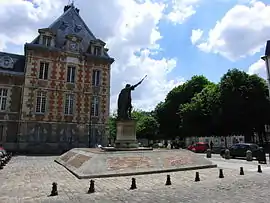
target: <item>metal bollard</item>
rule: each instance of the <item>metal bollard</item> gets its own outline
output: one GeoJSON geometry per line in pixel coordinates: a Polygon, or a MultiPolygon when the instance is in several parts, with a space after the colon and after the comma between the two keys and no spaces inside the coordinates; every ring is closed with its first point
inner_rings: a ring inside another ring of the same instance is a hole
{"type": "Polygon", "coordinates": [[[195,182],[199,182],[200,181],[199,172],[196,172],[195,178],[195,182]]]}
{"type": "Polygon", "coordinates": [[[220,169],[219,172],[219,178],[224,178],[223,169],[220,169]]]}
{"type": "Polygon", "coordinates": [[[207,149],[206,154],[206,158],[211,158],[212,151],[210,150],[212,149],[207,149]]]}
{"type": "Polygon", "coordinates": [[[132,183],[130,189],[131,190],[137,189],[136,184],[136,179],[134,178],[132,178],[132,183]]]}
{"type": "Polygon", "coordinates": [[[167,179],[165,185],[172,185],[170,177],[170,175],[167,175],[167,179]]]}
{"type": "Polygon", "coordinates": [[[96,192],[95,191],[94,181],[95,182],[94,180],[90,180],[90,188],[89,186],[88,194],[96,192]]]}
{"type": "Polygon", "coordinates": [[[257,171],[258,173],[262,173],[262,170],[260,165],[258,165],[258,170],[257,171]]]}
{"type": "Polygon", "coordinates": [[[261,147],[259,149],[259,153],[257,159],[258,159],[258,163],[261,164],[267,164],[266,158],[266,154],[264,149],[261,147]]]}
{"type": "Polygon", "coordinates": [[[225,152],[225,156],[224,154],[225,159],[230,159],[230,153],[229,149],[226,149],[225,152]]]}
{"type": "Polygon", "coordinates": [[[244,175],[244,172],[243,167],[240,167],[240,175],[244,175]]]}
{"type": "Polygon", "coordinates": [[[246,153],[246,160],[249,161],[253,161],[252,151],[251,150],[247,150],[246,153]]]}
{"type": "Polygon", "coordinates": [[[57,188],[57,184],[58,183],[54,182],[52,184],[52,190],[50,196],[57,196],[58,194],[57,188]]]}

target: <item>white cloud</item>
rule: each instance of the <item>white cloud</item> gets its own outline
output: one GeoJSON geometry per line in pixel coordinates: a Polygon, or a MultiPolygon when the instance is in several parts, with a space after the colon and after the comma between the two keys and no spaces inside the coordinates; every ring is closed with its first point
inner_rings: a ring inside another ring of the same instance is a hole
{"type": "Polygon", "coordinates": [[[198,45],[201,50],[207,52],[212,52],[223,56],[231,60],[236,60],[240,58],[243,58],[249,55],[253,55],[258,52],[264,47],[265,43],[270,37],[270,6],[263,3],[264,2],[256,1],[252,0],[248,5],[237,5],[230,9],[221,20],[217,22],[214,28],[209,31],[207,40],[198,45]]]}
{"type": "Polygon", "coordinates": [[[196,13],[196,8],[201,0],[172,0],[172,11],[169,12],[167,16],[167,18],[175,24],[181,24],[187,19],[196,13]]]}
{"type": "MultiPolygon", "coordinates": [[[[111,96],[111,104],[112,110],[116,108],[116,100],[119,92],[126,82],[133,84],[146,74],[149,76],[145,81],[133,94],[133,103],[135,108],[142,108],[148,110],[154,108],[156,104],[166,96],[167,92],[171,90],[174,86],[182,82],[181,77],[174,80],[168,80],[168,74],[175,68],[177,61],[174,59],[164,59],[166,58],[155,59],[151,58],[151,54],[157,52],[160,48],[157,42],[162,36],[158,28],[158,24],[164,16],[165,4],[146,0],[140,3],[136,0],[118,0],[110,1],[106,0],[92,1],[77,0],[75,4],[80,9],[80,13],[86,23],[96,36],[106,41],[111,55],[116,60],[112,67],[111,96]]],[[[63,7],[67,1],[55,0],[31,0],[35,5],[27,1],[15,0],[10,0],[7,4],[1,1],[0,20],[0,26],[5,29],[0,29],[0,50],[12,52],[14,45],[20,45],[22,52],[25,41],[32,41],[37,34],[37,29],[46,27],[54,21],[57,17],[63,13],[63,7]]]]}
{"type": "Polygon", "coordinates": [[[191,39],[192,44],[196,44],[201,38],[203,34],[203,31],[200,29],[196,29],[198,30],[192,30],[192,34],[190,39],[191,39]]]}
{"type": "Polygon", "coordinates": [[[261,77],[266,79],[266,65],[264,60],[261,59],[259,60],[250,66],[248,70],[248,74],[256,74],[260,76],[261,77]]]}

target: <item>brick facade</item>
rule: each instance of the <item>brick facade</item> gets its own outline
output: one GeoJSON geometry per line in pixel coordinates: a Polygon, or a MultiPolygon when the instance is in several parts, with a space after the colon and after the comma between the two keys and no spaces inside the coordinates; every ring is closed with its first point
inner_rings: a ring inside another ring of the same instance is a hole
{"type": "Polygon", "coordinates": [[[69,9],[65,9],[64,17],[58,19],[60,26],[55,23],[48,28],[39,30],[39,36],[31,43],[25,45],[24,64],[23,71],[16,75],[0,73],[0,91],[2,86],[9,88],[8,95],[7,108],[5,112],[0,112],[0,133],[2,125],[5,132],[1,143],[9,150],[46,153],[66,150],[73,147],[86,147],[98,144],[106,145],[107,141],[107,135],[106,128],[109,114],[110,92],[110,67],[114,60],[108,56],[107,51],[104,47],[105,43],[95,38],[79,16],[79,11],[73,5],[69,5],[69,9]],[[62,37],[55,34],[59,30],[64,22],[68,25],[69,17],[71,16],[78,21],[72,25],[81,28],[80,32],[72,27],[68,27],[70,33],[66,33],[62,37]],[[49,45],[44,46],[44,39],[50,37],[49,45]],[[77,50],[68,46],[76,42],[77,50]],[[102,52],[92,53],[96,49],[102,52]],[[82,33],[83,39],[80,35],[81,31],[86,33],[82,33]]]}

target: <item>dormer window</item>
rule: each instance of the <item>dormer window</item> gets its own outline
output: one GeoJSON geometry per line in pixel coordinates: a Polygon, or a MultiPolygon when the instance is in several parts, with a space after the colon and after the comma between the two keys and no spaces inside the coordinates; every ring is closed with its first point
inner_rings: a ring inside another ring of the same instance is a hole
{"type": "Polygon", "coordinates": [[[53,37],[47,36],[43,36],[43,39],[42,44],[45,46],[50,47],[51,46],[52,38],[53,37]]]}
{"type": "Polygon", "coordinates": [[[101,47],[97,46],[95,46],[94,49],[94,55],[99,56],[101,55],[101,47]]]}

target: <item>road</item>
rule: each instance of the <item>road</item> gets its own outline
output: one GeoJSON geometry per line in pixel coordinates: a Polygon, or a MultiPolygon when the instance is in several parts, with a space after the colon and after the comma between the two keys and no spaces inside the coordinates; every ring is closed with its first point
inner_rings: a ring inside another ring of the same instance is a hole
{"type": "MultiPolygon", "coordinates": [[[[247,170],[250,171],[257,171],[258,165],[258,161],[255,160],[251,162],[249,162],[244,159],[231,159],[227,160],[223,158],[219,155],[217,154],[213,154],[211,159],[210,160],[214,163],[218,165],[218,167],[226,169],[240,169],[238,168],[243,167],[247,170]]],[[[260,164],[265,173],[269,173],[270,175],[270,170],[269,159],[267,159],[267,163],[269,164],[260,164]]],[[[200,156],[205,157],[207,156],[204,154],[199,154],[200,156]]]]}
{"type": "Polygon", "coordinates": [[[0,203],[14,203],[18,202],[29,203],[31,202],[36,203],[40,202],[45,203],[49,202],[66,203],[90,202],[107,203],[121,202],[130,203],[151,203],[155,202],[160,203],[186,203],[190,202],[195,203],[227,203],[231,202],[248,203],[265,203],[269,202],[270,195],[269,191],[270,179],[270,165],[263,166],[263,173],[257,173],[257,163],[240,160],[225,160],[219,157],[219,155],[215,155],[210,159],[224,170],[225,179],[218,179],[219,168],[199,170],[201,182],[194,182],[195,171],[190,171],[170,173],[172,182],[172,186],[165,186],[166,174],[159,174],[135,176],[137,184],[137,190],[129,190],[131,183],[131,177],[124,177],[97,179],[95,181],[95,186],[96,192],[92,194],[86,194],[89,187],[89,180],[81,180],[77,179],[65,169],[53,161],[55,157],[29,156],[21,156],[13,157],[4,169],[0,171],[0,203]],[[51,186],[52,182],[57,182],[59,195],[54,197],[48,197],[51,191],[51,186]],[[245,173],[244,177],[239,175],[239,170],[240,166],[244,167],[245,173]]]}

